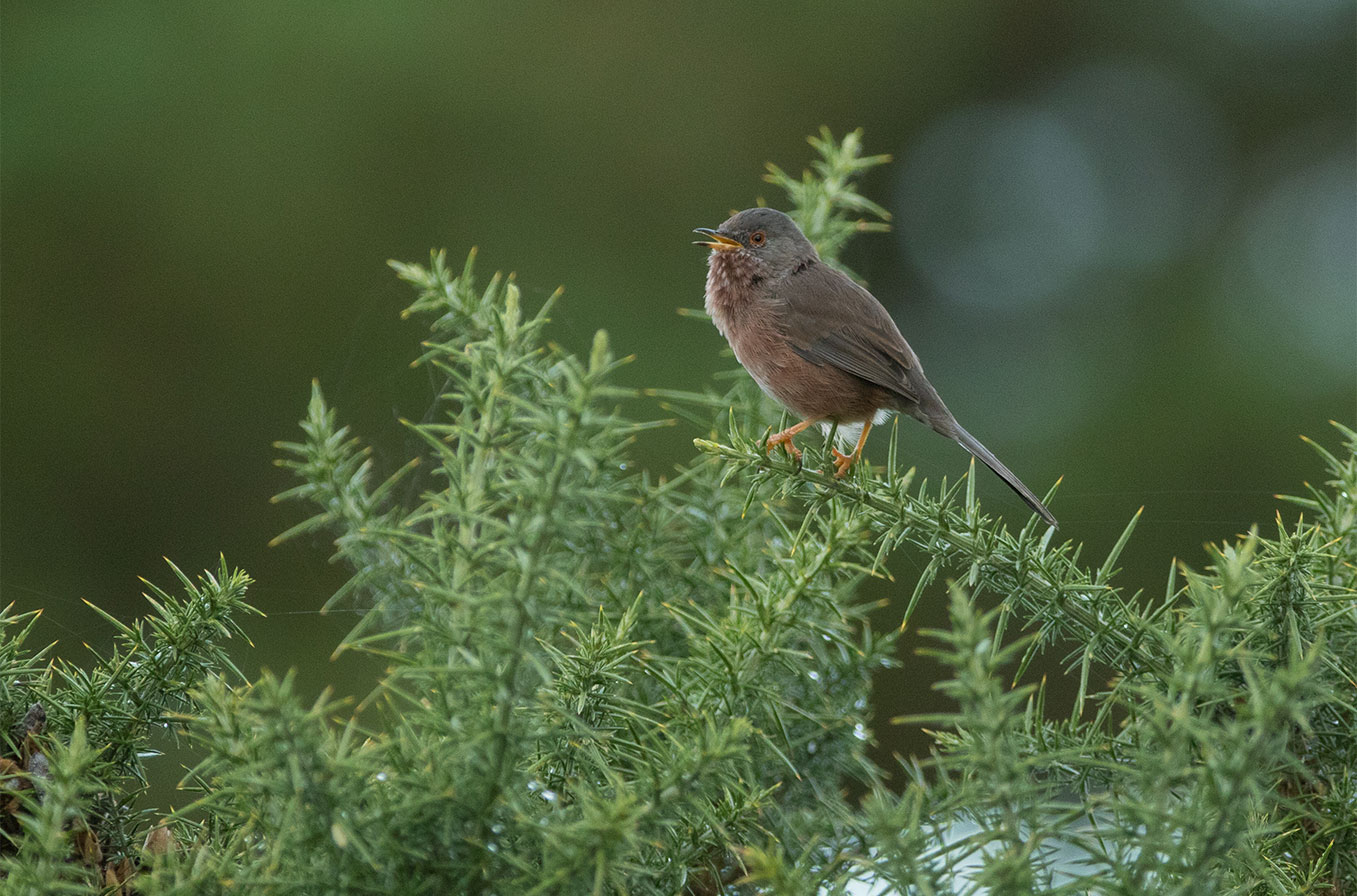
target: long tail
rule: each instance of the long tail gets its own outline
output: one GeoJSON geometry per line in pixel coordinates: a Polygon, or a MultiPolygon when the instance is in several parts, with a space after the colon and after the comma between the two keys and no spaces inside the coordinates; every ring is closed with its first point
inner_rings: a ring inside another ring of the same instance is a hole
{"type": "Polygon", "coordinates": [[[1038,497],[990,451],[956,422],[954,417],[943,422],[942,425],[932,424],[936,431],[955,440],[1002,479],[1011,488],[1051,527],[1058,527],[1057,520],[1038,497]]]}

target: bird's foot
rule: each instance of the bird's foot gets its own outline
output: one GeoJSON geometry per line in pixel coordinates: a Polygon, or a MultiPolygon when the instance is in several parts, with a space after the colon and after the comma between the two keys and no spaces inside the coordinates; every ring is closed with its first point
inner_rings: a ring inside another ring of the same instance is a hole
{"type": "Polygon", "coordinates": [[[788,454],[799,464],[803,453],[793,444],[793,438],[800,430],[796,427],[770,435],[765,444],[766,451],[770,453],[778,446],[784,447],[788,454]]]}
{"type": "Polygon", "coordinates": [[[856,451],[850,455],[846,455],[842,453],[835,448],[831,447],[831,451],[834,458],[834,465],[836,469],[835,478],[843,478],[848,472],[851,467],[860,457],[860,453],[856,451]]]}

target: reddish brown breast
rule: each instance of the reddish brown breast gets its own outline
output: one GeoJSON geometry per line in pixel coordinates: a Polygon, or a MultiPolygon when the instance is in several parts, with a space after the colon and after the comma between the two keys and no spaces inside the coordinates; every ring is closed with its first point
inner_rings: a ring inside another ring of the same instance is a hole
{"type": "Polygon", "coordinates": [[[736,356],[764,392],[804,419],[823,418],[839,422],[858,422],[871,418],[877,410],[889,406],[889,393],[833,366],[812,364],[791,348],[778,314],[780,306],[775,292],[759,288],[765,275],[757,260],[739,252],[712,252],[706,284],[705,307],[720,332],[726,337],[736,356]]]}

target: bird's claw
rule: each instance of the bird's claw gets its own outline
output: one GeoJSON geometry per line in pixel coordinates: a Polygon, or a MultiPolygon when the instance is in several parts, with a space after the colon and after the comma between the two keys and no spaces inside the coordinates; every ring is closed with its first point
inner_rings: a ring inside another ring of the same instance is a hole
{"type": "Polygon", "coordinates": [[[773,435],[768,438],[765,444],[765,448],[766,452],[770,453],[779,446],[783,447],[796,463],[799,465],[802,458],[802,451],[795,446],[792,440],[792,436],[784,432],[780,432],[773,435]]]}
{"type": "Polygon", "coordinates": [[[836,469],[835,478],[843,478],[858,458],[858,454],[846,455],[837,450],[837,448],[830,448],[834,459],[834,465],[836,469]]]}

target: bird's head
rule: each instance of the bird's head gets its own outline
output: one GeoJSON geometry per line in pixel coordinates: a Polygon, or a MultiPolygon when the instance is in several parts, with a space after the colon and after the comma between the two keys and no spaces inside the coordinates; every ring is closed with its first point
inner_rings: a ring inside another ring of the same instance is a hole
{"type": "Polygon", "coordinates": [[[818,257],[813,246],[792,219],[782,212],[769,208],[752,208],[735,214],[716,229],[699,228],[694,231],[709,238],[693,243],[711,248],[713,262],[727,254],[768,271],[782,273],[791,272],[800,262],[818,257]]]}

